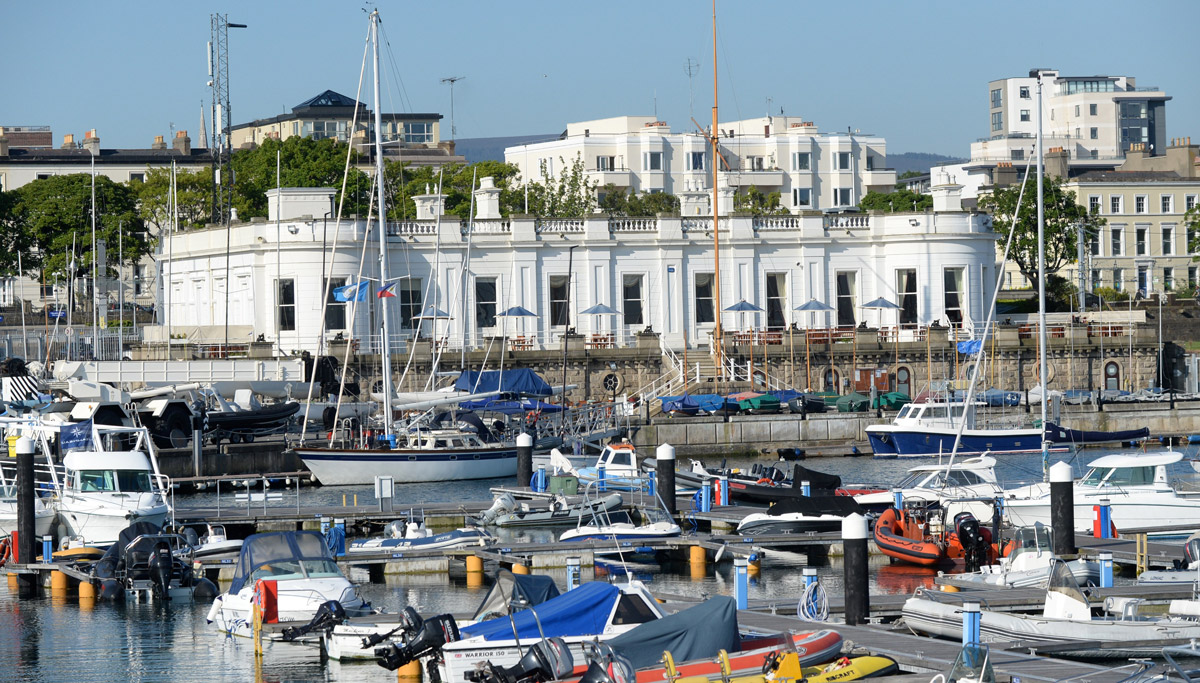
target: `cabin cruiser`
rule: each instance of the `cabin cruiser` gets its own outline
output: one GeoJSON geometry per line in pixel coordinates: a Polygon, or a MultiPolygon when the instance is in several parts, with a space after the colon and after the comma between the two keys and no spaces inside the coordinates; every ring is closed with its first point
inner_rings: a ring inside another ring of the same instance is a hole
{"type": "MultiPolygon", "coordinates": [[[[559,542],[578,541],[612,541],[618,544],[623,541],[631,541],[675,537],[682,533],[681,527],[676,523],[657,494],[653,495],[637,494],[638,500],[631,501],[630,510],[611,510],[594,506],[591,518],[580,517],[576,528],[565,531],[559,537],[559,542]]],[[[596,498],[597,483],[592,483],[585,490],[585,505],[596,498]]],[[[601,553],[605,551],[598,547],[594,552],[601,553]]]]}
{"type": "MultiPolygon", "coordinates": [[[[1091,532],[1093,525],[1094,507],[1106,500],[1110,506],[1112,523],[1120,533],[1153,532],[1167,524],[1200,526],[1200,494],[1181,493],[1170,482],[1166,468],[1184,459],[1182,453],[1166,451],[1156,453],[1107,455],[1088,463],[1088,472],[1073,484],[1074,520],[1076,531],[1091,532]]],[[[1039,483],[1005,491],[1005,515],[1014,526],[1031,526],[1037,523],[1051,524],[1050,484],[1039,483]]]]}
{"type": "Polygon", "coordinates": [[[55,504],[61,525],[60,536],[76,539],[87,545],[108,545],[115,542],[121,531],[133,522],[142,521],[157,525],[163,525],[171,511],[166,496],[166,478],[157,471],[156,463],[142,450],[112,451],[74,451],[66,455],[63,461],[64,477],[58,499],[55,504]]]}
{"type": "Polygon", "coordinates": [[[598,457],[594,466],[580,468],[576,471],[570,471],[578,478],[581,485],[599,484],[598,490],[639,490],[647,484],[639,469],[639,461],[633,444],[626,440],[621,442],[608,444],[598,457]]]}
{"type": "Polygon", "coordinates": [[[1003,497],[1004,491],[997,481],[995,470],[996,460],[989,455],[957,459],[952,462],[918,466],[910,468],[907,476],[889,491],[855,495],[854,499],[870,512],[880,512],[894,505],[895,492],[900,491],[903,501],[923,501],[927,503],[938,503],[949,510],[951,519],[957,512],[968,511],[977,519],[987,522],[993,517],[993,499],[1003,497]]]}
{"type": "Polygon", "coordinates": [[[958,454],[975,455],[985,453],[1025,453],[1040,452],[1042,445],[1042,430],[1035,428],[976,428],[976,408],[961,401],[939,400],[905,405],[890,424],[871,425],[865,428],[875,457],[910,457],[933,456],[952,453],[962,422],[967,422],[959,440],[958,454]]]}
{"type": "Polygon", "coordinates": [[[215,600],[207,615],[207,621],[225,634],[248,637],[252,635],[252,608],[260,580],[275,583],[277,621],[309,621],[323,605],[331,601],[337,601],[347,616],[360,616],[370,613],[370,606],[357,593],[354,586],[343,574],[331,555],[323,537],[314,531],[256,533],[244,541],[230,588],[215,600]]]}

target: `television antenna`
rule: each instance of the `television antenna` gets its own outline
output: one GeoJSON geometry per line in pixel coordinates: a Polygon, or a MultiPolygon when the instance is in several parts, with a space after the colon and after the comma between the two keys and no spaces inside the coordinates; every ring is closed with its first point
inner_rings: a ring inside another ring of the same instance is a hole
{"type": "Polygon", "coordinates": [[[689,79],[689,114],[694,117],[694,100],[693,77],[699,70],[699,63],[688,56],[685,65],[685,72],[689,79]]]}
{"type": "Polygon", "coordinates": [[[440,83],[449,84],[450,86],[451,102],[451,127],[452,141],[455,140],[456,133],[456,129],[454,113],[454,84],[458,81],[463,80],[466,76],[459,76],[457,77],[448,77],[440,79],[440,83]]]}

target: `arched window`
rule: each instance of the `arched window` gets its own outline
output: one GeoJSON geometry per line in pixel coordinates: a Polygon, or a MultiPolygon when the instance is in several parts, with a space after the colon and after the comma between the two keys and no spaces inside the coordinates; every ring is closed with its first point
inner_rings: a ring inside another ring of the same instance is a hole
{"type": "Polygon", "coordinates": [[[1104,373],[1104,386],[1106,390],[1118,390],[1121,388],[1120,373],[1120,368],[1118,363],[1113,360],[1105,364],[1104,373]]]}
{"type": "Polygon", "coordinates": [[[896,373],[896,391],[912,397],[911,386],[911,371],[906,367],[902,366],[897,368],[896,373]]]}
{"type": "Polygon", "coordinates": [[[840,376],[838,372],[832,368],[827,370],[824,375],[824,391],[827,392],[840,393],[840,376]]]}

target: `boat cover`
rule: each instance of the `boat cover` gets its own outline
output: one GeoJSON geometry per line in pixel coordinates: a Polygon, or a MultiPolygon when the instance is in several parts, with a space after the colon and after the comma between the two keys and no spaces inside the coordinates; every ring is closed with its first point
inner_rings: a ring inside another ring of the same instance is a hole
{"type": "Polygon", "coordinates": [[[735,413],[739,410],[737,402],[729,400],[722,396],[714,394],[699,394],[691,396],[699,406],[701,410],[711,414],[719,413],[724,410],[735,413]]]}
{"type": "Polygon", "coordinates": [[[700,408],[700,404],[690,395],[685,393],[683,396],[666,396],[660,397],[662,404],[662,410],[665,412],[677,411],[695,414],[700,408]]]}
{"type": "Polygon", "coordinates": [[[1055,443],[1094,443],[1134,441],[1150,437],[1148,428],[1107,432],[1101,431],[1088,431],[1068,429],[1047,421],[1046,440],[1055,443]]]}
{"type": "Polygon", "coordinates": [[[562,411],[564,407],[538,400],[528,399],[517,401],[512,401],[496,399],[478,399],[459,403],[460,407],[466,410],[473,410],[495,412],[510,415],[515,415],[533,411],[538,411],[548,413],[554,413],[562,411]]]}
{"type": "Polygon", "coordinates": [[[125,552],[129,544],[138,537],[144,535],[156,535],[162,533],[159,526],[151,522],[139,521],[132,524],[121,531],[116,542],[108,548],[104,554],[94,567],[93,574],[99,578],[110,578],[115,576],[116,572],[126,561],[125,552]]]}
{"type": "Polygon", "coordinates": [[[1022,393],[1015,391],[1007,391],[994,388],[990,388],[976,394],[976,399],[992,407],[1009,406],[1019,406],[1022,398],[1022,393]]]}
{"type": "Polygon", "coordinates": [[[497,573],[494,584],[473,615],[472,620],[480,620],[483,615],[493,612],[506,615],[510,612],[509,605],[515,598],[519,598],[531,605],[539,605],[560,594],[552,577],[540,575],[515,575],[507,569],[500,569],[497,573]]]}
{"type": "Polygon", "coordinates": [[[768,394],[753,396],[739,400],[738,405],[743,410],[759,410],[778,411],[781,405],[779,399],[768,394]]]}
{"type": "Polygon", "coordinates": [[[702,603],[668,616],[642,624],[621,635],[607,641],[617,653],[628,658],[636,670],[658,665],[664,651],[670,651],[676,662],[709,658],[718,651],[736,652],[740,650],[740,637],[738,631],[736,601],[730,596],[715,596],[702,603]],[[696,628],[701,623],[704,628],[696,628]]]}
{"type": "Polygon", "coordinates": [[[782,403],[786,403],[794,399],[802,397],[804,395],[802,392],[792,389],[786,389],[782,390],[774,390],[767,392],[769,394],[775,397],[782,403]]]}
{"type": "Polygon", "coordinates": [[[498,392],[536,396],[550,396],[553,392],[552,388],[538,375],[530,369],[512,369],[503,371],[465,371],[459,377],[454,386],[454,390],[472,393],[498,392]]]}
{"type": "Polygon", "coordinates": [[[823,496],[796,497],[783,499],[768,508],[767,514],[771,516],[778,516],[795,513],[814,517],[825,514],[843,517],[853,513],[865,514],[862,508],[852,496],[823,496]]]}
{"type": "Polygon", "coordinates": [[[244,541],[229,591],[232,595],[238,593],[244,586],[254,571],[268,564],[309,560],[316,561],[322,560],[333,561],[322,535],[314,531],[288,531],[253,534],[244,541]]]}
{"type": "Polygon", "coordinates": [[[859,412],[866,411],[870,401],[869,397],[860,393],[855,392],[841,397],[835,403],[838,412],[859,412]]]}
{"type": "Polygon", "coordinates": [[[481,636],[486,640],[509,640],[513,638],[514,623],[519,638],[536,640],[541,637],[538,627],[539,621],[545,637],[589,636],[602,633],[621,593],[615,585],[601,582],[588,582],[569,592],[553,598],[535,607],[517,612],[508,617],[495,618],[460,629],[463,640],[481,636]]]}
{"type": "Polygon", "coordinates": [[[901,392],[886,392],[876,397],[873,403],[873,408],[881,408],[887,410],[897,410],[912,401],[908,395],[901,392]]]}
{"type": "Polygon", "coordinates": [[[799,464],[794,464],[792,474],[793,487],[799,487],[801,482],[806,481],[810,483],[811,490],[816,491],[829,491],[831,493],[842,485],[842,481],[839,475],[833,475],[812,470],[799,464]]]}

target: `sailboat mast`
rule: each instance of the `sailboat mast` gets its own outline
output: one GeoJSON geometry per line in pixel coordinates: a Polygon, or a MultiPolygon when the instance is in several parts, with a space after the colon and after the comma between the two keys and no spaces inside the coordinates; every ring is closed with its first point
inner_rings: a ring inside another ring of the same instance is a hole
{"type": "Polygon", "coordinates": [[[714,333],[714,343],[719,377],[724,375],[722,336],[722,322],[721,289],[719,257],[718,189],[718,165],[720,157],[718,146],[719,139],[718,122],[717,46],[716,35],[716,0],[712,1],[713,32],[713,88],[714,92],[710,138],[712,147],[712,161],[713,195],[712,199],[714,258],[714,316],[715,320],[714,333]]]}
{"type": "MultiPolygon", "coordinates": [[[[388,282],[388,260],[386,238],[386,215],[384,181],[384,170],[382,152],[382,127],[380,85],[379,44],[378,28],[379,20],[378,10],[374,10],[371,15],[374,80],[374,122],[375,136],[376,182],[378,193],[378,215],[377,220],[380,267],[380,284],[385,287],[388,282]]],[[[382,361],[382,376],[384,401],[383,410],[385,435],[390,438],[393,434],[392,415],[392,388],[389,317],[385,300],[380,298],[382,325],[381,353],[382,361]]]]}
{"type": "Polygon", "coordinates": [[[97,280],[98,274],[97,253],[96,218],[95,169],[95,152],[90,155],[91,163],[91,244],[92,278],[91,287],[92,309],[92,353],[94,358],[98,358],[99,343],[98,332],[99,301],[97,280]]]}
{"type": "Polygon", "coordinates": [[[1039,380],[1042,390],[1041,405],[1042,452],[1044,470],[1048,461],[1047,443],[1044,438],[1047,418],[1047,403],[1049,399],[1049,392],[1047,384],[1047,364],[1046,351],[1047,347],[1045,282],[1044,231],[1043,159],[1042,106],[1043,85],[1040,71],[1037,75],[1037,93],[1038,97],[1037,110],[1037,205],[1039,305],[1039,380]]]}

